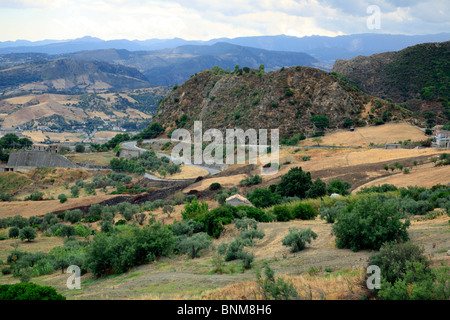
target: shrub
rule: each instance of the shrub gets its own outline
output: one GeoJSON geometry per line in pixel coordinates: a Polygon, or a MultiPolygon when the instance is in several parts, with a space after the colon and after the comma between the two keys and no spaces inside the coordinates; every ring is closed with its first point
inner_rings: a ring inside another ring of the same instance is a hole
{"type": "Polygon", "coordinates": [[[328,118],[326,116],[320,115],[315,116],[311,117],[311,121],[317,128],[321,129],[329,127],[330,123],[328,118]]]}
{"type": "Polygon", "coordinates": [[[29,225],[29,220],[21,216],[17,215],[18,216],[14,216],[11,221],[10,226],[14,226],[20,229],[21,229],[29,225]]]}
{"type": "Polygon", "coordinates": [[[293,219],[294,219],[294,217],[291,211],[287,206],[279,205],[277,205],[273,207],[273,213],[276,217],[277,221],[289,221],[293,219]]]}
{"type": "Polygon", "coordinates": [[[345,196],[345,195],[349,195],[351,193],[347,190],[351,188],[351,184],[347,182],[343,182],[338,179],[334,179],[336,180],[333,180],[328,184],[327,191],[330,195],[334,193],[336,193],[345,196]]]}
{"type": "Polygon", "coordinates": [[[37,191],[32,193],[29,196],[24,198],[24,201],[39,201],[43,200],[44,193],[42,192],[37,192],[37,191]]]}
{"type": "Polygon", "coordinates": [[[318,213],[310,204],[304,203],[299,203],[293,207],[292,212],[293,217],[298,219],[305,220],[314,220],[318,213]]]}
{"type": "Polygon", "coordinates": [[[64,217],[64,221],[67,222],[69,221],[70,223],[74,224],[78,222],[82,219],[84,214],[83,213],[80,209],[74,209],[76,210],[66,211],[64,217]]]}
{"type": "Polygon", "coordinates": [[[14,226],[15,227],[11,227],[8,232],[8,237],[11,238],[18,238],[19,236],[20,230],[19,228],[14,226]]]}
{"type": "Polygon", "coordinates": [[[235,207],[228,205],[224,205],[214,209],[210,211],[201,219],[199,221],[204,223],[205,229],[208,234],[209,235],[215,238],[219,238],[221,233],[223,230],[223,226],[229,224],[233,221],[236,216],[237,210],[235,207]]]}
{"type": "Polygon", "coordinates": [[[333,206],[329,208],[325,206],[322,205],[320,209],[320,215],[321,219],[325,219],[327,223],[333,223],[336,221],[337,217],[342,210],[346,208],[347,208],[347,203],[340,201],[333,206]]]}
{"type": "Polygon", "coordinates": [[[221,188],[221,187],[220,183],[213,183],[209,186],[209,190],[213,191],[218,190],[221,188]]]}
{"type": "Polygon", "coordinates": [[[322,180],[318,178],[312,184],[310,188],[306,193],[306,198],[321,198],[327,194],[327,190],[326,183],[322,181],[322,180]]]}
{"type": "Polygon", "coordinates": [[[59,195],[58,196],[59,201],[60,199],[60,203],[63,203],[67,201],[67,196],[65,194],[61,194],[59,195]]]}
{"type": "Polygon", "coordinates": [[[247,195],[248,200],[255,206],[260,208],[264,208],[272,206],[276,204],[281,200],[281,196],[277,193],[273,193],[271,190],[267,189],[256,188],[251,192],[247,195]]]}
{"type": "Polygon", "coordinates": [[[450,280],[449,268],[447,267],[436,269],[431,269],[431,260],[424,255],[424,250],[416,245],[408,243],[388,243],[382,246],[379,253],[370,257],[370,264],[380,266],[381,278],[381,289],[377,291],[379,299],[400,300],[428,300],[432,299],[441,300],[448,300],[450,296],[450,288],[448,284],[450,280]]]}
{"type": "Polygon", "coordinates": [[[103,233],[97,233],[89,246],[86,250],[86,263],[92,271],[95,276],[98,277],[113,273],[120,274],[130,269],[131,267],[152,261],[157,257],[166,256],[172,252],[175,242],[173,234],[168,228],[158,223],[141,228],[135,227],[129,229],[129,232],[103,233]]]}
{"type": "Polygon", "coordinates": [[[317,234],[310,229],[305,229],[299,230],[295,228],[289,228],[289,233],[284,239],[283,237],[282,244],[285,246],[292,247],[290,252],[294,253],[304,249],[306,245],[306,243],[311,243],[313,239],[317,239],[317,234]]]}
{"type": "Polygon", "coordinates": [[[393,283],[402,278],[406,274],[407,268],[407,262],[419,262],[424,264],[427,268],[430,266],[430,262],[424,254],[424,249],[410,242],[400,243],[390,242],[392,243],[386,243],[381,246],[379,252],[370,257],[370,265],[375,265],[379,267],[382,276],[387,282],[393,283]]]}
{"type": "Polygon", "coordinates": [[[298,300],[298,293],[292,283],[285,281],[283,278],[279,277],[276,280],[274,276],[274,272],[267,264],[265,267],[265,277],[267,278],[263,279],[260,274],[257,274],[257,281],[259,286],[259,290],[261,294],[263,300],[298,300]]]}
{"type": "Polygon", "coordinates": [[[372,196],[359,199],[354,205],[353,208],[344,214],[339,214],[337,220],[332,229],[336,237],[336,246],[339,248],[349,248],[355,251],[362,249],[379,249],[384,242],[393,241],[406,241],[409,237],[406,229],[410,226],[409,220],[401,222],[402,215],[399,209],[398,203],[394,200],[385,201],[377,196],[372,196]]]}
{"type": "Polygon", "coordinates": [[[19,284],[7,285],[0,285],[0,300],[65,300],[66,298],[58,293],[54,288],[47,286],[40,286],[33,283],[17,283],[19,284]]]}
{"type": "Polygon", "coordinates": [[[204,216],[208,213],[208,205],[207,203],[203,201],[200,204],[197,199],[198,198],[194,198],[191,203],[186,203],[185,208],[186,209],[181,212],[183,219],[198,219],[204,216]]]}
{"type": "Polygon", "coordinates": [[[262,178],[258,175],[256,175],[251,178],[247,178],[240,181],[240,185],[243,186],[251,186],[259,184],[262,182],[262,178]]]}
{"type": "Polygon", "coordinates": [[[80,222],[87,223],[94,223],[98,221],[102,220],[102,216],[98,215],[91,215],[93,214],[89,215],[85,217],[81,220],[80,221],[80,222]]]}
{"type": "Polygon", "coordinates": [[[199,257],[199,253],[201,250],[209,248],[211,244],[211,241],[208,235],[204,233],[199,233],[190,237],[184,236],[180,242],[177,246],[179,248],[179,252],[188,254],[192,260],[193,258],[199,257]]]}
{"type": "Polygon", "coordinates": [[[177,236],[185,235],[187,236],[191,236],[196,233],[198,233],[204,231],[204,224],[197,221],[187,219],[180,222],[177,222],[172,225],[172,232],[177,236]]]}
{"type": "Polygon", "coordinates": [[[82,144],[77,144],[75,147],[75,152],[80,153],[84,153],[85,151],[85,146],[82,144]]]}

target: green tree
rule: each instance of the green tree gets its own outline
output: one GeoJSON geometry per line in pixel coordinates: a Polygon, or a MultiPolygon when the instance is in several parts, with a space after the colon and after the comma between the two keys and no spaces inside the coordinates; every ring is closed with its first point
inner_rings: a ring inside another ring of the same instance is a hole
{"type": "Polygon", "coordinates": [[[274,193],[268,189],[256,188],[255,189],[247,195],[248,199],[251,203],[257,207],[262,208],[264,208],[272,206],[276,204],[281,200],[281,196],[277,193],[276,192],[274,193]]]}
{"type": "Polygon", "coordinates": [[[205,233],[200,233],[196,234],[191,237],[184,237],[179,244],[180,252],[189,254],[190,258],[193,259],[200,256],[199,255],[200,251],[209,248],[212,242],[211,241],[210,237],[205,233]]]}
{"type": "Polygon", "coordinates": [[[322,115],[319,115],[311,117],[311,121],[317,128],[322,129],[329,127],[330,123],[329,120],[326,116],[322,115]]]}
{"type": "Polygon", "coordinates": [[[20,229],[17,227],[14,226],[10,228],[8,232],[8,237],[11,238],[17,238],[19,237],[20,229]]]}
{"type": "Polygon", "coordinates": [[[324,182],[319,178],[312,183],[312,184],[310,188],[306,193],[306,198],[321,198],[327,194],[327,187],[325,182],[324,182]]]}
{"type": "Polygon", "coordinates": [[[351,193],[347,190],[351,188],[351,184],[347,182],[343,182],[338,179],[334,179],[328,184],[327,191],[330,195],[335,193],[338,194],[345,196],[345,195],[349,195],[351,193]]]}
{"type": "Polygon", "coordinates": [[[40,286],[33,283],[17,283],[19,284],[5,285],[0,285],[0,300],[65,300],[66,298],[58,293],[55,289],[49,286],[40,286]]]}
{"type": "Polygon", "coordinates": [[[77,144],[75,147],[75,151],[78,153],[84,153],[85,151],[85,146],[82,144],[77,144]]]}
{"type": "Polygon", "coordinates": [[[288,197],[293,197],[306,198],[306,192],[310,189],[312,184],[311,175],[309,172],[304,172],[301,167],[291,168],[287,174],[283,176],[280,182],[277,186],[277,191],[281,196],[288,197]]]}
{"type": "Polygon", "coordinates": [[[299,230],[295,228],[289,228],[289,234],[282,240],[282,244],[285,246],[291,247],[291,252],[294,253],[304,249],[306,245],[306,243],[311,243],[313,239],[315,239],[318,237],[316,233],[311,230],[310,228],[306,229],[299,230]]]}
{"type": "Polygon", "coordinates": [[[337,220],[331,229],[336,238],[336,246],[339,248],[348,248],[354,251],[365,249],[379,249],[383,243],[391,241],[407,241],[409,237],[407,230],[410,224],[409,220],[402,222],[402,214],[399,208],[399,203],[395,200],[388,200],[375,196],[368,196],[359,199],[348,212],[338,214],[337,220]]]}
{"type": "Polygon", "coordinates": [[[30,242],[36,238],[37,234],[35,229],[31,227],[27,226],[29,227],[24,227],[24,228],[20,230],[19,237],[23,242],[25,239],[29,242],[30,242]]]}

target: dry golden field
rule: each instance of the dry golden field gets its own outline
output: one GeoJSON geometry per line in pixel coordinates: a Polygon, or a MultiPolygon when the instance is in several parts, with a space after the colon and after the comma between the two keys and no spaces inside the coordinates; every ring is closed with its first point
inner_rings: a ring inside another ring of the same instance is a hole
{"type": "MultiPolygon", "coordinates": [[[[404,141],[410,139],[413,141],[420,141],[425,140],[428,138],[423,131],[418,128],[406,123],[391,123],[379,126],[356,128],[354,132],[350,132],[349,130],[340,130],[334,133],[327,134],[325,137],[321,137],[322,142],[319,144],[331,146],[369,146],[371,142],[376,145],[383,145],[387,143],[396,143],[399,141],[404,141]]],[[[300,145],[315,145],[316,143],[312,141],[314,139],[307,139],[300,142],[300,145]]]]}

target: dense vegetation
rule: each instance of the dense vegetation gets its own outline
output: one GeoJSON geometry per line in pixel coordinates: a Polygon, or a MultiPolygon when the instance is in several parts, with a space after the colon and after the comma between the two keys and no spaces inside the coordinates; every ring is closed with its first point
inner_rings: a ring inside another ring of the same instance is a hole
{"type": "Polygon", "coordinates": [[[181,171],[179,164],[171,163],[168,157],[157,157],[155,151],[147,151],[136,157],[130,159],[120,158],[115,158],[111,159],[110,164],[112,170],[117,171],[122,171],[131,173],[135,173],[141,175],[145,174],[146,170],[153,172],[158,172],[161,176],[172,175],[181,171]]]}

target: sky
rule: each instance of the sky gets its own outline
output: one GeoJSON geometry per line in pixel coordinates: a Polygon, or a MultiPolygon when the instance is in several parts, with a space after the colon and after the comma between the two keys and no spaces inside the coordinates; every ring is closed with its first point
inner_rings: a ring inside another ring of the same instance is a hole
{"type": "Polygon", "coordinates": [[[246,36],[277,35],[282,34],[299,37],[315,35],[330,36],[363,33],[382,33],[416,35],[450,32],[450,0],[444,0],[296,0],[251,0],[245,1],[229,0],[0,0],[0,41],[56,39],[60,40],[80,38],[86,36],[98,37],[104,40],[122,39],[135,40],[182,38],[188,40],[207,40],[224,37],[231,38],[246,36]],[[376,6],[380,11],[368,11],[369,6],[376,6]],[[368,18],[372,22],[368,26],[368,18]]]}

